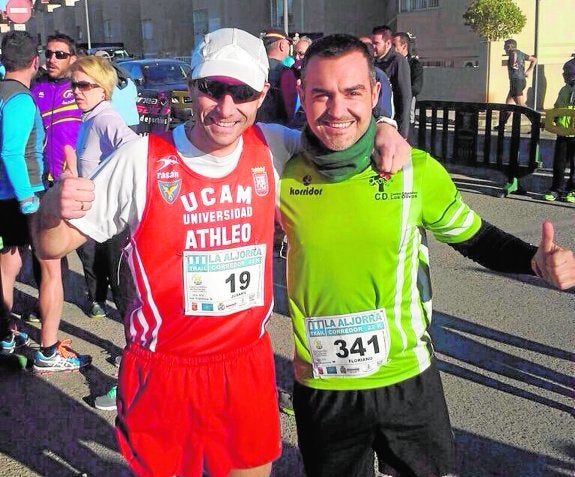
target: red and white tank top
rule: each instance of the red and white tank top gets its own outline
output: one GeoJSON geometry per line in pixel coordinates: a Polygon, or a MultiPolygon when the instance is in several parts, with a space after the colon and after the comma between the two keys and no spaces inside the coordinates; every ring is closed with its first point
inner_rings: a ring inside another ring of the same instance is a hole
{"type": "Polygon", "coordinates": [[[154,351],[182,356],[199,356],[230,351],[251,344],[262,335],[273,306],[272,260],[275,201],[274,171],[270,153],[260,129],[253,127],[243,133],[243,149],[237,166],[233,172],[222,178],[200,176],[188,168],[178,154],[170,137],[149,136],[146,203],[141,222],[134,232],[130,249],[130,260],[142,305],[128,320],[126,332],[129,341],[154,351]]]}

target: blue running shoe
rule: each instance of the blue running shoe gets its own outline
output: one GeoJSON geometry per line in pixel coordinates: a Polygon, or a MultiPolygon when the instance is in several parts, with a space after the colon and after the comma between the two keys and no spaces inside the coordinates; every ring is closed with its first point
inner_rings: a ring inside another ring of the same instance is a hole
{"type": "Polygon", "coordinates": [[[19,348],[25,346],[27,346],[30,342],[31,341],[28,334],[21,329],[17,329],[14,335],[14,338],[16,343],[16,347],[19,348]]]}
{"type": "Polygon", "coordinates": [[[3,354],[12,354],[15,350],[16,346],[16,342],[15,338],[13,334],[10,334],[5,340],[1,340],[0,343],[0,352],[3,354]]]}
{"type": "Polygon", "coordinates": [[[29,335],[24,331],[12,320],[9,326],[10,332],[10,336],[4,340],[0,341],[0,351],[4,354],[9,354],[13,353],[16,349],[28,345],[30,341],[29,335]]]}
{"type": "Polygon", "coordinates": [[[50,356],[45,356],[40,350],[35,353],[33,368],[34,372],[40,374],[65,371],[76,371],[90,364],[93,358],[88,355],[80,355],[70,347],[71,340],[67,339],[58,342],[54,353],[50,356]]]}

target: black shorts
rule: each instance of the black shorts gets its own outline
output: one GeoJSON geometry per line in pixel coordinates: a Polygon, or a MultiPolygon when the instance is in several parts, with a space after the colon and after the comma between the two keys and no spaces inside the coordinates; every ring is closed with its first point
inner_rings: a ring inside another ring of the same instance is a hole
{"type": "Polygon", "coordinates": [[[0,200],[0,234],[4,247],[25,246],[30,244],[30,235],[28,225],[28,218],[20,212],[19,202],[15,199],[10,199],[6,200],[0,200]]]}
{"type": "Polygon", "coordinates": [[[329,476],[361,477],[374,474],[374,451],[377,455],[379,462],[387,464],[404,476],[447,476],[452,472],[454,456],[453,437],[442,385],[437,368],[433,365],[420,375],[395,385],[370,390],[350,391],[327,391],[311,389],[296,382],[294,388],[294,408],[296,419],[299,445],[308,477],[329,476]]]}
{"type": "Polygon", "coordinates": [[[515,97],[523,95],[523,92],[526,87],[526,79],[524,78],[514,78],[510,79],[510,88],[509,93],[508,93],[510,97],[515,97]]]}

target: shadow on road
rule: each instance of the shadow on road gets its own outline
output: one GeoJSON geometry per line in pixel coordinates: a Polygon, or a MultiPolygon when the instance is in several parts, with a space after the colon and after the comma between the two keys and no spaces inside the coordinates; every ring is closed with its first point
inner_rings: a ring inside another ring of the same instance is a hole
{"type": "MultiPolygon", "coordinates": [[[[441,354],[472,365],[502,377],[507,377],[524,385],[528,385],[575,400],[574,382],[572,377],[536,363],[489,346],[471,337],[484,338],[500,343],[532,351],[571,362],[575,359],[575,354],[528,340],[444,314],[435,311],[431,331],[436,351],[441,354]]],[[[558,401],[542,396],[475,371],[444,361],[439,361],[439,369],[444,372],[526,399],[572,414],[574,408],[558,401]]]]}
{"type": "MultiPolygon", "coordinates": [[[[504,444],[494,439],[489,439],[456,429],[454,430],[457,449],[458,471],[459,477],[565,477],[574,475],[575,465],[560,460],[550,456],[535,453],[504,444]]],[[[557,438],[557,445],[564,455],[574,455],[575,449],[568,436],[562,439],[557,438]]]]}
{"type": "MultiPolygon", "coordinates": [[[[16,475],[23,477],[29,475],[39,475],[45,477],[74,477],[78,476],[97,477],[127,477],[132,475],[118,452],[113,427],[93,406],[93,397],[114,384],[114,379],[92,366],[82,371],[91,393],[80,401],[66,394],[50,382],[51,376],[36,376],[30,371],[11,372],[0,368],[0,376],[3,392],[3,401],[0,412],[0,454],[7,456],[22,465],[16,473],[4,473],[5,467],[0,464],[0,476],[5,477],[16,475]],[[30,472],[22,472],[23,468],[30,472]]],[[[298,448],[283,440],[282,445],[282,456],[274,465],[272,477],[295,477],[304,474],[301,470],[301,459],[298,448]]],[[[285,370],[285,376],[289,380],[291,364],[285,358],[278,368],[285,370]]],[[[26,352],[29,359],[35,350],[31,349],[26,352]]],[[[67,323],[66,327],[75,328],[67,323]]]]}
{"type": "MultiPolygon", "coordinates": [[[[115,379],[93,366],[81,372],[90,393],[80,398],[69,395],[62,383],[66,376],[37,377],[30,372],[10,372],[0,369],[0,382],[2,386],[2,404],[0,408],[0,477],[40,475],[47,477],[74,477],[84,474],[90,477],[127,477],[131,475],[118,451],[109,415],[93,409],[93,397],[105,392],[115,379]]],[[[573,377],[535,362],[485,344],[486,340],[570,362],[575,361],[574,353],[525,339],[452,316],[435,312],[431,331],[437,352],[449,359],[462,364],[440,360],[439,367],[442,372],[571,414],[574,409],[562,402],[575,398],[573,377]],[[525,385],[531,386],[536,391],[523,389],[525,385]],[[476,370],[465,368],[466,363],[472,365],[476,370]],[[538,388],[546,395],[535,394],[538,388]]],[[[563,477],[575,474],[574,463],[553,456],[535,453],[498,441],[496,436],[487,438],[459,429],[454,429],[458,454],[459,477],[563,477]]],[[[293,436],[287,437],[285,422],[293,429],[294,417],[282,416],[283,454],[273,467],[272,477],[303,477],[301,457],[293,436]]],[[[92,344],[111,357],[118,355],[121,349],[111,341],[67,320],[62,320],[62,332],[92,344]]],[[[294,382],[291,360],[276,353],[275,357],[277,385],[290,391],[294,382]]],[[[572,456],[575,452],[571,436],[558,435],[553,445],[559,455],[572,456]]],[[[67,301],[80,305],[84,300],[82,288],[68,286],[67,301]]],[[[38,341],[38,327],[30,326],[32,337],[38,341]]],[[[74,277],[76,285],[84,282],[80,275],[74,277]]],[[[30,295],[20,292],[28,302],[35,299],[30,295]]]]}
{"type": "MultiPolygon", "coordinates": [[[[1,415],[0,452],[23,464],[34,475],[59,477],[76,476],[86,472],[89,476],[115,476],[122,477],[131,475],[120,458],[108,460],[100,454],[102,450],[116,451],[116,443],[112,428],[108,422],[84,404],[71,398],[45,379],[30,372],[8,373],[4,371],[2,375],[3,400],[1,415]]],[[[85,372],[86,379],[92,380],[99,371],[93,367],[85,372]]],[[[27,475],[22,472],[11,475],[27,475]]]]}

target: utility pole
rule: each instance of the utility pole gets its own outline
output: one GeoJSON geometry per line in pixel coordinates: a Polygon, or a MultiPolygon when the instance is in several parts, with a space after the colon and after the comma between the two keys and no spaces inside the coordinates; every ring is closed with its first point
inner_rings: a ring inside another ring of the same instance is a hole
{"type": "MultiPolygon", "coordinates": [[[[534,56],[538,59],[538,42],[539,18],[539,14],[540,0],[535,0],[535,20],[534,43],[534,56]]],[[[534,67],[533,72],[533,109],[537,111],[538,101],[538,70],[539,63],[537,62],[534,67]]]]}
{"type": "Polygon", "coordinates": [[[84,0],[85,6],[85,18],[86,22],[87,38],[87,42],[88,50],[92,49],[91,48],[91,39],[90,26],[89,15],[88,0],[84,0]]]}
{"type": "Polygon", "coordinates": [[[283,0],[283,14],[284,26],[284,30],[288,35],[289,33],[289,28],[288,5],[288,1],[290,0],[283,0]]]}

